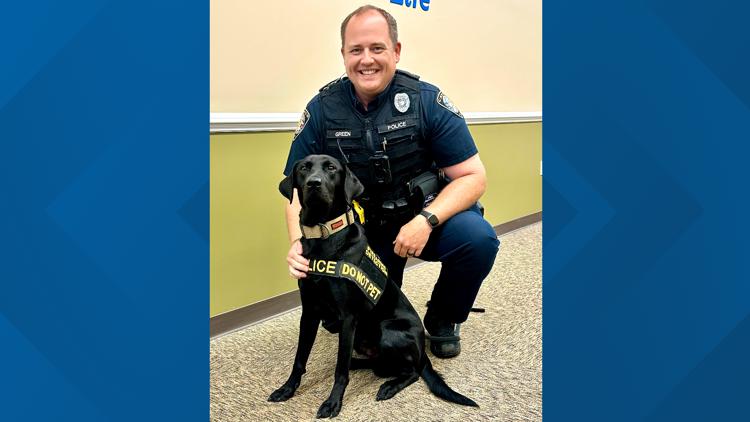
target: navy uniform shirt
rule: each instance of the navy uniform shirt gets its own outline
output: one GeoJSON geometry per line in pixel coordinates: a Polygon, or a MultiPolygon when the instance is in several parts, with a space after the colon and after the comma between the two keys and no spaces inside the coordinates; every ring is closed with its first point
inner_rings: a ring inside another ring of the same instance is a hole
{"type": "MultiPolygon", "coordinates": [[[[437,166],[443,168],[460,163],[478,153],[476,146],[463,117],[460,112],[438,88],[424,81],[419,81],[422,106],[422,120],[424,124],[428,150],[437,166]]],[[[325,153],[324,141],[325,135],[324,124],[319,95],[316,95],[307,105],[291,146],[284,171],[285,177],[290,174],[294,163],[308,155],[325,153]]],[[[356,97],[351,82],[347,79],[342,82],[348,86],[351,96],[352,103],[363,115],[376,114],[378,109],[392,99],[386,97],[388,87],[374,100],[369,104],[367,112],[356,97]]]]}

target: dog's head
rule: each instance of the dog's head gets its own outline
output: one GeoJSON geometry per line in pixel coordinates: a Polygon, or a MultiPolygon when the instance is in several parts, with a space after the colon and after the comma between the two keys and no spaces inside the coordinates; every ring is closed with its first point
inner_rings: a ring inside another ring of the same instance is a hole
{"type": "Polygon", "coordinates": [[[307,216],[306,220],[315,219],[320,221],[306,221],[310,224],[327,221],[328,216],[334,217],[344,212],[353,199],[363,193],[364,187],[355,175],[335,158],[328,155],[309,155],[295,163],[289,176],[282,180],[279,186],[280,191],[291,203],[293,196],[293,190],[296,189],[303,212],[307,216]]]}

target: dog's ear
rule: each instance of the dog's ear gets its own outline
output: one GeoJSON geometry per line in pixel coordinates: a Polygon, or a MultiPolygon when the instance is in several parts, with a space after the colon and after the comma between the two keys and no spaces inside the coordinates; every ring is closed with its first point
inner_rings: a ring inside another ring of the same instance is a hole
{"type": "Polygon", "coordinates": [[[347,167],[345,167],[345,183],[344,183],[346,199],[347,203],[351,203],[352,199],[354,199],[360,195],[364,192],[364,187],[354,173],[347,167]]]}
{"type": "Polygon", "coordinates": [[[285,177],[279,184],[279,190],[282,195],[288,199],[291,204],[293,197],[293,181],[294,173],[289,174],[291,175],[285,177]]]}
{"type": "Polygon", "coordinates": [[[293,192],[295,187],[296,175],[296,170],[298,161],[293,165],[291,173],[282,180],[279,185],[279,190],[282,195],[288,199],[291,203],[293,199],[293,192]]]}

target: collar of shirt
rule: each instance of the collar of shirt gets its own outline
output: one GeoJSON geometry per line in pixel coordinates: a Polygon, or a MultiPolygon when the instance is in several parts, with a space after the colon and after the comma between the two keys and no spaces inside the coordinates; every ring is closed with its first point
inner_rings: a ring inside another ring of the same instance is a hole
{"type": "Polygon", "coordinates": [[[365,115],[369,114],[378,109],[379,109],[380,105],[384,103],[392,81],[387,85],[383,92],[377,95],[375,99],[368,104],[368,109],[366,110],[361,102],[360,102],[355,93],[354,87],[350,80],[347,79],[346,82],[348,85],[350,96],[352,103],[356,109],[365,115]]]}

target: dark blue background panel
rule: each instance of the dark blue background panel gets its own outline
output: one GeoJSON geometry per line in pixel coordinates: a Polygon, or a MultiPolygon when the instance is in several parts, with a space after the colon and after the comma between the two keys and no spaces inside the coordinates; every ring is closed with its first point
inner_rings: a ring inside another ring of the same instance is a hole
{"type": "Polygon", "coordinates": [[[0,172],[1,201],[0,338],[4,351],[0,400],[4,420],[205,420],[208,413],[208,56],[208,4],[176,2],[122,2],[90,1],[69,3],[51,2],[18,3],[0,17],[3,52],[1,59],[0,122],[2,145],[0,172]]]}
{"type": "Polygon", "coordinates": [[[750,65],[750,32],[746,28],[748,4],[738,1],[689,3],[673,1],[586,2],[545,2],[544,7],[544,410],[545,420],[616,421],[655,420],[747,420],[748,343],[747,322],[750,315],[747,178],[750,65]]]}

